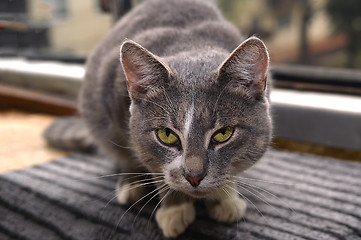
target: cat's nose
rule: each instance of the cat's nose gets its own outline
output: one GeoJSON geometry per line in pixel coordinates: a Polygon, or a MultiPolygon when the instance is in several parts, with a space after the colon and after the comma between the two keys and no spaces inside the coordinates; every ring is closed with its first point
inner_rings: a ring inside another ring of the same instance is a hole
{"type": "Polygon", "coordinates": [[[185,177],[188,182],[194,187],[197,187],[204,178],[204,176],[192,176],[186,175],[185,177]]]}

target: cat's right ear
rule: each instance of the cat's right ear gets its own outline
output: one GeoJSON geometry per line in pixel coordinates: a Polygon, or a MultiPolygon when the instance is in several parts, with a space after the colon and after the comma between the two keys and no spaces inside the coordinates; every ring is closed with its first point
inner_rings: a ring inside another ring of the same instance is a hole
{"type": "Polygon", "coordinates": [[[124,42],[121,46],[120,51],[120,57],[123,69],[127,80],[128,90],[131,98],[145,98],[150,96],[156,94],[158,90],[162,87],[169,78],[170,72],[169,68],[156,56],[150,52],[140,45],[134,42],[129,40],[124,42]]]}
{"type": "Polygon", "coordinates": [[[235,49],[219,68],[219,80],[225,83],[232,91],[245,91],[254,96],[258,96],[263,95],[267,86],[267,74],[269,62],[269,56],[265,44],[261,40],[256,37],[250,37],[235,49]]]}

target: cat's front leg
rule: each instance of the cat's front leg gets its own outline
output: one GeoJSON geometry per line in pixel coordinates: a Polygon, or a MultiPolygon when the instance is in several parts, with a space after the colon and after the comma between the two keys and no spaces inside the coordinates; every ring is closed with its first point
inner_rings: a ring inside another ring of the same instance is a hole
{"type": "MultiPolygon", "coordinates": [[[[193,203],[193,201],[179,193],[177,193],[176,196],[166,196],[163,201],[160,208],[156,211],[156,220],[159,226],[162,230],[165,237],[169,237],[173,238],[178,236],[186,230],[186,229],[195,219],[196,212],[193,203]]],[[[175,195],[173,193],[168,195],[175,195]]]]}
{"type": "Polygon", "coordinates": [[[247,206],[245,201],[234,191],[230,190],[231,191],[221,193],[216,195],[214,199],[206,199],[206,204],[209,216],[213,219],[219,222],[234,222],[242,218],[245,214],[247,206]]]}

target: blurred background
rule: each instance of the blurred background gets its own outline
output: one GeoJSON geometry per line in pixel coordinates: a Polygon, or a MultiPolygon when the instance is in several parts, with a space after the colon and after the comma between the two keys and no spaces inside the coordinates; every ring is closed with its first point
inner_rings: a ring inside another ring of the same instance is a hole
{"type": "MultiPolygon", "coordinates": [[[[356,0],[212,0],[220,7],[227,19],[234,23],[245,36],[255,35],[265,40],[271,54],[272,64],[285,63],[344,68],[361,68],[361,4],[356,0]]],[[[79,0],[75,1],[65,0],[2,0],[0,4],[0,57],[11,56],[21,56],[40,59],[54,59],[78,62],[82,62],[97,42],[104,36],[111,26],[114,18],[111,13],[112,0],[79,0]]],[[[124,11],[140,2],[139,0],[125,1],[128,6],[122,6],[124,11]]]]}

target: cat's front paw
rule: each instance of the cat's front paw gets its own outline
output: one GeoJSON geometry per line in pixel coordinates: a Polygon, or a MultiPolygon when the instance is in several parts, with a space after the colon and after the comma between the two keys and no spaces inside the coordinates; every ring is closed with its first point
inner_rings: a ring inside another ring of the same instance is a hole
{"type": "Polygon", "coordinates": [[[242,218],[245,214],[245,213],[247,206],[245,201],[237,196],[238,197],[224,199],[217,201],[207,202],[207,207],[209,215],[209,216],[217,221],[222,222],[233,222],[237,220],[242,218]]]}
{"type": "Polygon", "coordinates": [[[138,185],[139,186],[137,186],[133,184],[125,183],[122,185],[119,183],[118,182],[116,190],[117,189],[116,193],[117,199],[120,204],[129,205],[136,202],[144,196],[144,188],[138,185]]]}
{"type": "Polygon", "coordinates": [[[178,205],[174,205],[167,207],[163,207],[159,208],[156,214],[156,220],[159,226],[162,230],[165,237],[176,237],[185,231],[188,225],[192,223],[195,219],[195,209],[192,202],[186,202],[178,205]]]}

